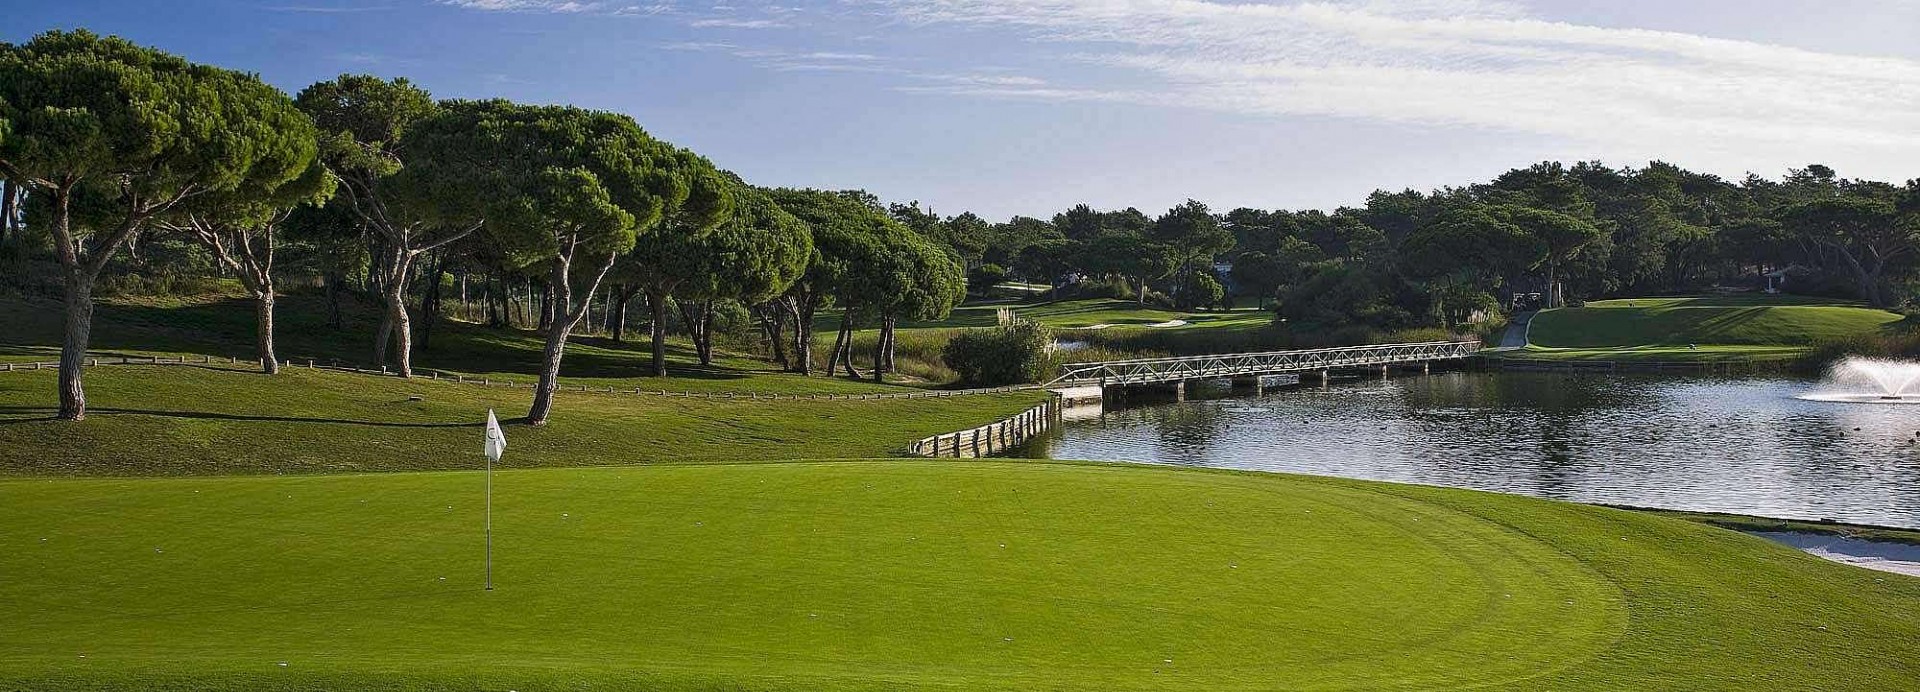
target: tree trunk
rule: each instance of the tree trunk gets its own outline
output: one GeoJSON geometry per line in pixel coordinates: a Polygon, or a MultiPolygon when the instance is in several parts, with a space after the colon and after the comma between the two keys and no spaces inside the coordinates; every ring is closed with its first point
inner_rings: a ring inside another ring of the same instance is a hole
{"type": "Polygon", "coordinates": [[[4,246],[12,234],[16,213],[19,188],[13,180],[0,180],[0,246],[4,246]]]}
{"type": "Polygon", "coordinates": [[[875,342],[871,372],[872,379],[877,383],[883,382],[885,373],[889,370],[886,356],[888,332],[888,324],[892,318],[883,316],[880,332],[875,342]]]}
{"type": "Polygon", "coordinates": [[[712,301],[706,300],[678,300],[683,323],[694,345],[697,357],[702,366],[712,366],[712,341],[711,336],[712,314],[712,301]]]}
{"type": "Polygon", "coordinates": [[[382,323],[390,333],[393,346],[393,363],[397,373],[402,377],[408,378],[412,377],[411,360],[411,327],[410,318],[404,299],[405,280],[393,281],[387,292],[386,297],[388,316],[382,323]]]}
{"type": "Polygon", "coordinates": [[[345,277],[338,272],[329,271],[324,274],[323,278],[325,298],[327,302],[327,326],[332,329],[338,330],[343,328],[343,317],[340,302],[345,277]]]}
{"type": "Polygon", "coordinates": [[[627,304],[630,297],[625,286],[616,286],[609,294],[614,302],[609,317],[609,330],[612,341],[616,343],[623,343],[627,304]]]}
{"type": "Polygon", "coordinates": [[[438,321],[441,315],[441,283],[445,273],[446,257],[442,255],[433,259],[426,277],[427,285],[421,300],[422,329],[419,341],[419,348],[424,351],[430,348],[430,339],[434,324],[438,321]]]}
{"type": "Polygon", "coordinates": [[[890,316],[885,321],[885,361],[888,372],[897,372],[897,364],[895,358],[897,331],[897,317],[890,316]]]}
{"type": "Polygon", "coordinates": [[[836,359],[841,365],[848,376],[857,379],[863,377],[855,365],[852,358],[853,348],[853,325],[851,319],[852,310],[848,309],[843,315],[839,336],[836,340],[836,351],[829,365],[829,376],[833,375],[833,363],[836,359]]]}
{"type": "Polygon", "coordinates": [[[275,295],[273,286],[270,282],[255,291],[256,304],[257,344],[258,356],[263,372],[270,375],[279,373],[280,365],[275,351],[274,336],[274,327],[275,295]]]}
{"type": "Polygon", "coordinates": [[[542,288],[540,295],[540,308],[538,330],[543,332],[548,331],[554,321],[555,313],[553,289],[550,285],[542,288]]]}
{"type": "Polygon", "coordinates": [[[667,317],[666,291],[658,288],[646,291],[652,317],[651,330],[652,367],[654,376],[665,377],[668,373],[665,355],[666,321],[667,317]]]}
{"type": "Polygon", "coordinates": [[[1884,266],[1884,261],[1871,271],[1866,268],[1852,252],[1842,248],[1836,248],[1838,254],[1846,263],[1849,269],[1854,276],[1858,287],[1863,299],[1867,300],[1870,306],[1876,308],[1881,308],[1885,306],[1877,286],[1879,269],[1884,266]]]}
{"type": "Polygon", "coordinates": [[[79,421],[85,419],[86,403],[83,382],[84,360],[90,337],[91,319],[94,307],[90,296],[94,281],[81,267],[67,268],[65,286],[65,314],[64,337],[59,372],[60,420],[79,421]]]}
{"type": "Polygon", "coordinates": [[[714,319],[713,300],[701,301],[700,308],[700,328],[701,340],[699,348],[699,355],[702,366],[711,366],[713,358],[713,335],[712,328],[714,319]]]}
{"type": "Polygon", "coordinates": [[[774,303],[769,303],[762,306],[760,311],[764,330],[769,341],[773,360],[780,365],[783,370],[792,370],[793,366],[788,357],[786,348],[784,332],[785,314],[782,308],[774,303]]]}
{"type": "Polygon", "coordinates": [[[1138,304],[1142,306],[1146,305],[1147,300],[1148,284],[1147,279],[1143,277],[1139,281],[1138,298],[1138,304]]]}
{"type": "Polygon", "coordinates": [[[817,304],[810,294],[804,298],[798,297],[789,299],[788,307],[790,316],[794,318],[793,341],[793,357],[796,370],[804,376],[810,376],[813,368],[812,354],[813,336],[813,320],[817,304]]]}
{"type": "Polygon", "coordinates": [[[1549,308],[1555,308],[1562,307],[1559,294],[1558,282],[1557,261],[1549,259],[1547,277],[1547,303],[1549,308]]]}
{"type": "Polygon", "coordinates": [[[847,319],[843,314],[843,318],[836,332],[836,339],[829,355],[826,376],[830,378],[836,376],[839,371],[839,364],[849,336],[847,319]]]}

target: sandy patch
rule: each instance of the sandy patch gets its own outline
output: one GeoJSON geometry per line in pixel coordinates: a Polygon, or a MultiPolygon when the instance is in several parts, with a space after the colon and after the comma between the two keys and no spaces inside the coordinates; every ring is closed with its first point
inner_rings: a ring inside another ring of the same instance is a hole
{"type": "Polygon", "coordinates": [[[1832,561],[1870,569],[1920,577],[1920,545],[1875,541],[1822,534],[1794,532],[1751,532],[1757,535],[1832,561]]]}

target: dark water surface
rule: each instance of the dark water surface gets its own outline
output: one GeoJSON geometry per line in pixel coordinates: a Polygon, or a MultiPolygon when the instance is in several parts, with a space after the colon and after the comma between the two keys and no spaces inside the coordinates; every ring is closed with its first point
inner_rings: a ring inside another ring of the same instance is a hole
{"type": "Polygon", "coordinates": [[[1529,373],[1448,373],[1273,390],[1262,396],[1228,397],[1226,390],[1211,390],[1199,400],[1111,409],[1093,418],[1071,421],[1020,451],[1021,455],[1289,472],[1461,487],[1579,501],[1920,528],[1920,406],[1818,402],[1794,398],[1814,386],[1810,381],[1773,377],[1731,378],[1529,373]]]}

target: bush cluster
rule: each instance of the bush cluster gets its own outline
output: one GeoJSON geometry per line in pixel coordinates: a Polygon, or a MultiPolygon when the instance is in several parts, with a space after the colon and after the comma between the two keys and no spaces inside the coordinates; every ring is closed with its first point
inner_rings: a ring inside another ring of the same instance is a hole
{"type": "Polygon", "coordinates": [[[963,384],[974,386],[998,386],[1040,382],[1051,374],[1054,365],[1052,356],[1053,330],[1032,320],[1022,320],[1008,326],[967,330],[955,334],[942,351],[942,358],[963,384]]]}

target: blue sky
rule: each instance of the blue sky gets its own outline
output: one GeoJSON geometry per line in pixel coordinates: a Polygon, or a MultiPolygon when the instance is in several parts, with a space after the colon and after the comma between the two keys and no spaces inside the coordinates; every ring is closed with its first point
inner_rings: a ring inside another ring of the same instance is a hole
{"type": "Polygon", "coordinates": [[[1338,0],[1258,3],[1199,0],[838,0],[771,4],[748,0],[9,0],[0,40],[21,41],[44,29],[86,27],[222,66],[253,71],[290,92],[346,71],[409,77],[441,97],[501,97],[629,112],[657,136],[698,151],[759,184],[869,189],[888,200],[918,200],[940,212],[1048,216],[1077,202],[1158,212],[1189,197],[1227,208],[1321,208],[1360,203],[1370,190],[1467,184],[1542,159],[1638,165],[1653,157],[1732,178],[1823,161],[1848,176],[1904,181],[1920,171],[1920,0],[1535,0],[1338,0]]]}

